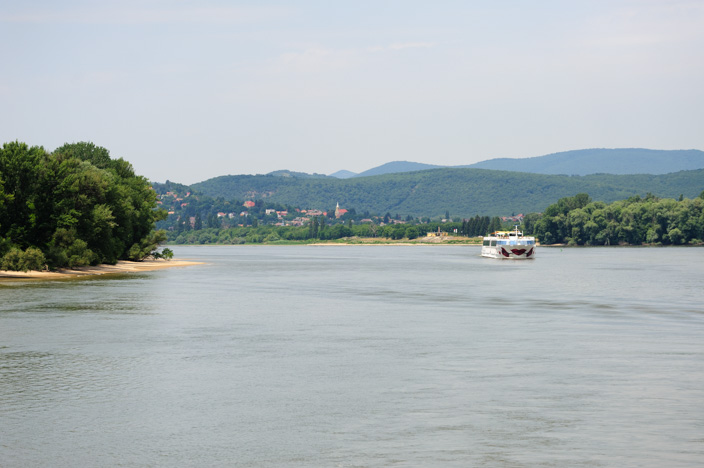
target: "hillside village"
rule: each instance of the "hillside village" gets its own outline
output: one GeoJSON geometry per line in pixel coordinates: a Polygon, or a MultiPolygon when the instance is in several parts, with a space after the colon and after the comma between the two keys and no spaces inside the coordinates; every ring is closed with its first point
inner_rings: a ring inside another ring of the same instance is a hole
{"type": "MultiPolygon", "coordinates": [[[[403,220],[398,214],[373,215],[368,212],[357,213],[355,209],[342,208],[338,202],[334,209],[304,208],[285,206],[275,203],[270,203],[263,200],[227,201],[199,195],[194,195],[191,191],[179,192],[175,190],[167,190],[160,193],[157,184],[158,205],[167,211],[169,217],[157,227],[171,231],[187,229],[242,227],[257,225],[290,226],[304,226],[309,224],[313,218],[324,218],[327,224],[345,223],[352,224],[374,223],[380,226],[400,224],[430,222],[430,219],[415,218],[408,216],[403,220]]],[[[504,220],[520,220],[523,215],[504,217],[504,220]]],[[[441,222],[448,222],[453,220],[444,218],[441,222]]]]}

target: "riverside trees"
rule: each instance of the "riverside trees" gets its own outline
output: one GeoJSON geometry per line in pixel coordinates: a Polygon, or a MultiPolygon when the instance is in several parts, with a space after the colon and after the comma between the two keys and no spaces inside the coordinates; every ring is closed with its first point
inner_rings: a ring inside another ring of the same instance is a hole
{"type": "Polygon", "coordinates": [[[52,268],[78,266],[102,263],[115,263],[120,259],[141,260],[150,255],[166,237],[164,232],[154,230],[155,222],[167,216],[165,211],[156,209],[156,195],[145,178],[135,174],[131,165],[122,158],[112,160],[107,149],[83,142],[64,145],[50,154],[41,147],[32,147],[20,142],[5,143],[0,150],[0,269],[37,269],[47,265],[52,268]]]}
{"type": "Polygon", "coordinates": [[[704,191],[700,196],[693,199],[687,199],[682,197],[678,200],[665,198],[662,199],[649,194],[644,198],[636,196],[609,204],[591,201],[587,194],[579,194],[573,197],[563,198],[546,209],[544,215],[535,222],[533,232],[543,244],[565,243],[575,245],[655,244],[668,245],[698,244],[704,242],[704,191]]]}

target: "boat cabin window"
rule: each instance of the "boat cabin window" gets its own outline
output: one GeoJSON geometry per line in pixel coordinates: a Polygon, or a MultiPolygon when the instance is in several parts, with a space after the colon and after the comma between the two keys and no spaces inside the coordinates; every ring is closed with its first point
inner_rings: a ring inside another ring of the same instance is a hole
{"type": "Polygon", "coordinates": [[[484,246],[488,246],[490,245],[490,241],[488,240],[484,240],[483,243],[484,246]]]}

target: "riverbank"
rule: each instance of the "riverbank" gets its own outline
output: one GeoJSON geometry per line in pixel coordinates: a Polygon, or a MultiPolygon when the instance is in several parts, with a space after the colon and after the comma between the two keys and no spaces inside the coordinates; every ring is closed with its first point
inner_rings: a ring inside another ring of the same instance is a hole
{"type": "Polygon", "coordinates": [[[159,259],[157,260],[146,260],[141,262],[121,261],[114,265],[103,265],[80,267],[69,269],[62,269],[55,271],[30,271],[26,272],[8,271],[0,270],[0,280],[7,279],[63,279],[84,276],[93,276],[97,275],[131,273],[158,270],[177,267],[182,267],[203,264],[203,262],[188,261],[182,260],[169,260],[159,259]]]}
{"type": "Polygon", "coordinates": [[[325,245],[482,245],[482,237],[469,238],[461,236],[444,236],[440,237],[432,236],[430,237],[419,237],[415,239],[396,239],[376,237],[348,237],[330,240],[309,239],[303,240],[286,240],[282,239],[274,241],[231,243],[184,244],[166,243],[170,246],[175,247],[194,245],[266,245],[270,246],[275,245],[312,245],[316,246],[325,245]]]}

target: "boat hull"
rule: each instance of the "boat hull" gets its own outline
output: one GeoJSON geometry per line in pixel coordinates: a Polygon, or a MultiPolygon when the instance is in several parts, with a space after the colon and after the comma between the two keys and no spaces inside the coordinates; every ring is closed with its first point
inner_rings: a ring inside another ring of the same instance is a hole
{"type": "Polygon", "coordinates": [[[481,256],[490,258],[519,260],[530,259],[535,259],[536,251],[535,245],[499,245],[497,246],[482,246],[481,256]]]}

